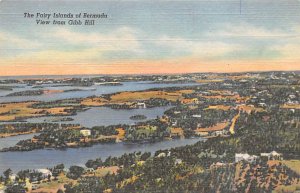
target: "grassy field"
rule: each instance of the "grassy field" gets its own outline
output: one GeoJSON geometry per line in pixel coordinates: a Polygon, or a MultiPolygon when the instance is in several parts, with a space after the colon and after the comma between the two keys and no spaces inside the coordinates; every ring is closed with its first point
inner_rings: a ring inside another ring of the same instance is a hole
{"type": "MultiPolygon", "coordinates": [[[[177,91],[168,92],[162,91],[151,91],[129,92],[123,92],[112,95],[110,101],[102,97],[85,98],[80,101],[78,101],[78,105],[89,106],[101,106],[109,104],[121,104],[134,102],[140,100],[147,100],[153,98],[159,98],[168,100],[175,101],[183,99],[183,94],[187,94],[195,92],[192,90],[181,90],[177,91]]],[[[18,102],[16,103],[6,103],[0,104],[0,121],[12,121],[19,118],[33,117],[49,115],[67,115],[70,113],[65,111],[75,108],[69,105],[64,106],[37,108],[31,106],[39,102],[18,102]]]]}
{"type": "Polygon", "coordinates": [[[35,102],[22,102],[18,103],[0,104],[0,121],[10,121],[15,119],[19,117],[29,117],[38,116],[37,114],[41,112],[43,110],[38,109],[34,109],[30,107],[35,102]]]}
{"type": "Polygon", "coordinates": [[[248,105],[239,105],[238,108],[238,110],[248,113],[251,113],[252,111],[255,112],[261,112],[265,111],[263,108],[250,106],[248,105]]]}
{"type": "Polygon", "coordinates": [[[55,193],[60,189],[64,189],[64,184],[71,183],[78,183],[76,182],[78,181],[67,178],[64,174],[60,174],[57,181],[52,180],[51,182],[43,181],[42,183],[38,184],[39,189],[33,190],[29,189],[28,193],[37,193],[44,192],[51,193],[55,193]]]}
{"type": "Polygon", "coordinates": [[[283,186],[279,186],[272,192],[275,193],[296,193],[297,190],[299,193],[300,189],[300,184],[294,184],[287,186],[285,186],[281,185],[283,186]]]}
{"type": "Polygon", "coordinates": [[[300,175],[300,160],[285,160],[281,162],[286,165],[288,167],[294,171],[298,174],[300,175]]]}
{"type": "Polygon", "coordinates": [[[211,127],[203,128],[197,128],[196,131],[199,132],[204,132],[215,131],[219,131],[225,129],[229,124],[229,122],[221,122],[223,123],[218,123],[215,125],[211,127]]]}
{"type": "Polygon", "coordinates": [[[32,107],[32,105],[38,103],[36,102],[17,102],[19,103],[14,103],[0,104],[0,121],[12,121],[19,118],[33,117],[44,116],[48,114],[53,115],[68,115],[69,113],[64,111],[71,108],[72,110],[72,107],[62,107],[46,108],[42,108],[36,109],[32,107]]]}
{"type": "Polygon", "coordinates": [[[189,94],[195,92],[192,90],[180,90],[178,91],[171,92],[159,91],[154,91],[134,92],[124,92],[116,94],[111,96],[111,98],[110,102],[113,103],[127,102],[139,100],[147,100],[151,98],[159,98],[174,101],[178,100],[183,99],[183,94],[189,94]]]}
{"type": "Polygon", "coordinates": [[[228,111],[231,107],[232,106],[221,105],[212,105],[214,106],[210,106],[204,110],[213,109],[221,110],[228,111]]]}
{"type": "Polygon", "coordinates": [[[300,109],[300,104],[295,104],[287,105],[289,104],[285,104],[281,106],[281,108],[290,109],[300,109]]]}
{"type": "Polygon", "coordinates": [[[121,104],[134,102],[138,100],[147,100],[153,98],[159,98],[174,101],[183,99],[183,94],[187,94],[195,92],[192,90],[180,90],[178,91],[171,92],[159,91],[150,91],[130,92],[123,92],[115,94],[111,96],[110,100],[105,99],[101,97],[96,97],[83,99],[81,102],[82,105],[89,106],[101,106],[109,104],[121,104]]]}
{"type": "Polygon", "coordinates": [[[86,98],[81,101],[81,105],[90,106],[102,106],[108,103],[108,100],[105,99],[101,97],[95,97],[91,98],[86,98]]]}

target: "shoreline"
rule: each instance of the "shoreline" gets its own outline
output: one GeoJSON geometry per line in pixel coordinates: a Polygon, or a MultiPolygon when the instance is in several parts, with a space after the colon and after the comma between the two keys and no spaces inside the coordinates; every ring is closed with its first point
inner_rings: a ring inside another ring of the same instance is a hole
{"type": "Polygon", "coordinates": [[[121,144],[129,146],[134,145],[154,144],[161,142],[173,141],[178,140],[189,140],[198,139],[202,141],[208,140],[209,138],[199,136],[195,136],[188,138],[168,138],[166,137],[162,139],[152,140],[142,140],[132,141],[120,140],[119,138],[115,138],[107,135],[104,141],[99,140],[97,141],[91,141],[90,143],[78,144],[70,144],[65,146],[57,147],[48,147],[36,148],[28,150],[5,150],[8,149],[15,147],[15,146],[7,148],[0,149],[0,153],[17,152],[29,152],[37,150],[60,150],[75,149],[92,147],[93,146],[103,144],[121,144]],[[109,141],[106,139],[117,139],[114,141],[109,141]]]}
{"type": "Polygon", "coordinates": [[[17,133],[13,133],[9,134],[11,133],[7,134],[0,134],[0,139],[5,138],[18,136],[30,134],[39,133],[36,131],[29,131],[27,132],[17,133]]]}

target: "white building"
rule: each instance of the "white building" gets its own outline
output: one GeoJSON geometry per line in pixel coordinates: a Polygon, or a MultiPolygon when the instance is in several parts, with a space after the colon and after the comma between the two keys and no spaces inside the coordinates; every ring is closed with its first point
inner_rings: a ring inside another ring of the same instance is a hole
{"type": "Polygon", "coordinates": [[[143,102],[138,102],[137,105],[138,108],[146,108],[146,104],[143,102]]]}
{"type": "Polygon", "coordinates": [[[212,132],[212,135],[219,136],[220,136],[224,135],[228,133],[225,129],[221,130],[212,132]]]}
{"type": "Polygon", "coordinates": [[[52,176],[52,172],[50,170],[46,169],[37,169],[34,171],[41,173],[42,173],[42,178],[45,178],[43,179],[48,178],[49,175],[52,176]]]}
{"type": "Polygon", "coordinates": [[[273,151],[269,153],[261,153],[261,157],[267,157],[268,160],[282,160],[282,154],[275,152],[277,151],[273,151]]]}
{"type": "Polygon", "coordinates": [[[158,153],[157,157],[166,157],[166,153],[163,152],[159,154],[158,153]]]}
{"type": "Polygon", "coordinates": [[[244,160],[245,161],[251,163],[255,162],[258,158],[258,156],[246,154],[235,154],[235,162],[239,162],[244,160]]]}
{"type": "Polygon", "coordinates": [[[176,159],[175,161],[175,165],[177,165],[182,164],[182,160],[180,159],[176,159]]]}
{"type": "Polygon", "coordinates": [[[191,116],[194,118],[201,118],[201,115],[199,114],[195,114],[191,116]]]}
{"type": "Polygon", "coordinates": [[[17,177],[17,175],[15,174],[11,174],[9,177],[9,179],[13,182],[15,182],[17,177]]]}
{"type": "Polygon", "coordinates": [[[215,166],[215,168],[227,166],[227,164],[226,163],[218,162],[217,163],[213,163],[210,167],[214,168],[215,166]]]}
{"type": "Polygon", "coordinates": [[[81,131],[80,129],[80,134],[81,134],[86,137],[91,135],[91,130],[87,129],[82,129],[81,131]]]}

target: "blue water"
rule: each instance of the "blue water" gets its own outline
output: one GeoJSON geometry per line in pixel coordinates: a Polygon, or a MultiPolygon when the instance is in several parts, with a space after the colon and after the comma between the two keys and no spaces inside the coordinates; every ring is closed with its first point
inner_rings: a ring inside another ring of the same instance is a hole
{"type": "Polygon", "coordinates": [[[15,172],[24,169],[32,169],[52,167],[60,163],[64,163],[66,167],[73,165],[77,165],[84,166],[87,160],[97,158],[101,156],[102,160],[110,156],[120,156],[125,153],[129,153],[137,151],[154,153],[156,151],[162,149],[166,149],[193,144],[204,139],[198,138],[192,139],[179,139],[167,141],[163,141],[149,144],[130,144],[130,145],[122,143],[110,144],[101,144],[95,145],[91,147],[81,148],[71,148],[64,150],[37,150],[26,152],[10,152],[0,153],[0,174],[7,169],[10,168],[15,172]]]}
{"type": "MultiPolygon", "coordinates": [[[[149,120],[154,119],[158,116],[162,116],[167,109],[171,108],[169,105],[164,107],[159,107],[143,109],[120,110],[117,110],[106,107],[93,107],[88,110],[83,112],[79,112],[74,116],[67,116],[75,119],[72,121],[67,121],[64,123],[70,123],[79,124],[84,127],[103,126],[113,125],[120,124],[134,124],[137,122],[149,120]],[[129,119],[134,115],[145,115],[148,119],[138,121],[129,119]]],[[[33,118],[27,119],[27,122],[36,123],[46,122],[50,122],[54,119],[61,118],[63,117],[41,117],[37,118],[33,118]]]]}
{"type": "Polygon", "coordinates": [[[197,83],[173,84],[162,84],[147,82],[124,82],[123,85],[115,86],[108,86],[94,85],[90,87],[66,86],[57,87],[53,87],[46,85],[42,88],[32,88],[32,86],[22,85],[21,84],[22,88],[15,88],[11,91],[6,91],[0,90],[0,103],[7,102],[35,101],[51,101],[72,98],[78,98],[87,97],[95,95],[109,94],[117,92],[126,91],[137,91],[149,89],[154,88],[159,88],[179,86],[201,85],[197,83]],[[78,91],[67,92],[59,93],[46,94],[37,96],[6,96],[6,95],[14,92],[18,92],[28,90],[40,90],[38,89],[49,90],[59,90],[82,89],[90,89],[91,90],[78,91]],[[91,89],[96,89],[92,91],[91,89]]]}
{"type": "MultiPolygon", "coordinates": [[[[105,160],[108,156],[119,156],[123,154],[138,151],[146,152],[145,151],[154,153],[157,150],[193,144],[203,139],[200,138],[196,139],[182,139],[167,141],[163,141],[151,144],[137,144],[127,145],[123,143],[111,144],[99,144],[91,147],[62,150],[37,150],[26,152],[4,152],[0,153],[0,173],[9,168],[16,172],[22,169],[30,169],[52,167],[55,165],[62,163],[67,167],[74,165],[83,165],[88,160],[100,157],[105,160]]],[[[191,83],[187,84],[161,84],[145,82],[126,82],[119,86],[93,86],[87,88],[95,88],[95,90],[76,91],[72,92],[60,93],[36,96],[24,96],[6,97],[7,94],[26,90],[36,90],[42,88],[33,88],[30,86],[18,84],[13,86],[20,86],[15,88],[11,91],[6,91],[0,90],[0,103],[7,102],[16,102],[33,100],[42,101],[50,101],[71,98],[78,98],[112,93],[124,91],[136,91],[154,88],[181,86],[200,85],[191,83]]],[[[86,111],[80,112],[74,116],[70,116],[75,120],[67,123],[79,123],[83,126],[88,127],[99,125],[109,125],[121,123],[128,124],[134,124],[135,120],[130,120],[129,117],[133,115],[141,114],[146,116],[147,120],[156,118],[156,116],[161,116],[169,107],[160,107],[148,109],[116,110],[104,107],[94,107],[86,111]]],[[[5,138],[0,138],[0,148],[12,146],[16,144],[20,140],[32,138],[34,134],[26,135],[5,138]]],[[[61,86],[59,87],[49,87],[49,85],[44,85],[43,89],[56,90],[85,89],[88,87],[61,86]]],[[[28,119],[29,122],[38,122],[51,121],[52,117],[41,117],[28,119]]]]}
{"type": "Polygon", "coordinates": [[[25,135],[21,135],[15,136],[4,138],[0,138],[0,149],[14,146],[15,145],[21,140],[30,139],[35,135],[38,135],[36,134],[27,134],[25,135]]]}

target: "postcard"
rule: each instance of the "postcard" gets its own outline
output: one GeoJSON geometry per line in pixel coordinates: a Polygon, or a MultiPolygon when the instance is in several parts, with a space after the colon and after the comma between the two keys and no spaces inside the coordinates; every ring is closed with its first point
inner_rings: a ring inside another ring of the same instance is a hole
{"type": "Polygon", "coordinates": [[[197,193],[285,193],[300,192],[300,0],[144,0],[75,0],[0,0],[0,193],[197,193]]]}

